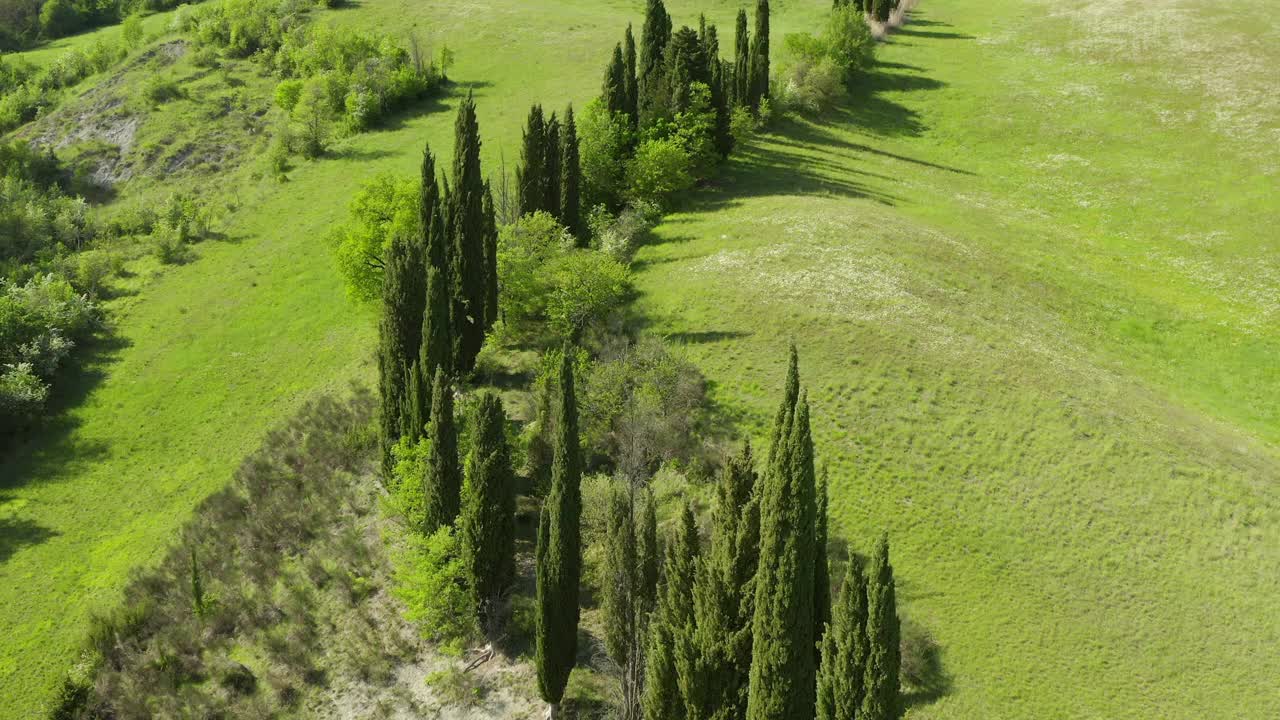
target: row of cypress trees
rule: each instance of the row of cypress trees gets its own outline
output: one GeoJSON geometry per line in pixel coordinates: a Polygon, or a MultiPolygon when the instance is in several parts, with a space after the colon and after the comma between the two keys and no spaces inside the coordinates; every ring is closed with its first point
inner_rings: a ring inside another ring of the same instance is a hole
{"type": "MultiPolygon", "coordinates": [[[[807,397],[800,385],[797,356],[793,347],[784,396],[774,423],[770,451],[761,478],[749,443],[725,465],[717,484],[709,542],[704,550],[691,505],[682,507],[659,565],[655,503],[647,489],[628,485],[614,493],[608,509],[602,606],[605,618],[605,649],[622,673],[622,717],[628,720],[804,720],[896,720],[900,715],[900,631],[887,537],[880,540],[867,573],[858,557],[851,558],[834,609],[827,564],[827,478],[816,474],[807,397]]],[[[581,467],[571,359],[566,351],[561,367],[551,491],[540,518],[537,552],[537,660],[540,691],[555,717],[574,663],[581,570],[581,467]]]]}
{"type": "Polygon", "coordinates": [[[833,0],[833,8],[839,8],[852,6],[859,9],[868,16],[882,23],[888,21],[892,12],[900,5],[901,0],[833,0]]]}
{"type": "Polygon", "coordinates": [[[726,465],[718,484],[709,545],[701,555],[691,511],[686,508],[671,546],[661,602],[653,622],[643,713],[648,720],[746,718],[755,720],[804,718],[885,720],[898,717],[898,625],[887,542],[883,539],[872,562],[875,572],[869,585],[856,558],[852,559],[833,619],[826,553],[827,480],[815,474],[807,398],[800,387],[796,356],[793,349],[784,397],[775,420],[765,473],[758,478],[749,445],[726,465]],[[866,610],[868,596],[875,597],[873,610],[866,610]]]}
{"type": "Polygon", "coordinates": [[[546,118],[541,105],[534,104],[530,111],[523,137],[520,165],[517,169],[517,198],[520,215],[541,211],[550,213],[583,245],[586,239],[581,214],[581,173],[578,138],[572,105],[566,107],[563,124],[557,118],[554,112],[546,118]]]}
{"type": "Polygon", "coordinates": [[[715,145],[722,158],[732,152],[733,140],[730,130],[730,113],[734,107],[745,107],[755,113],[769,93],[769,0],[757,0],[754,35],[748,31],[746,10],[740,10],[737,19],[733,61],[721,60],[717,28],[702,16],[697,31],[686,26],[676,30],[662,0],[648,0],[638,53],[632,27],[628,25],[622,42],[616,45],[606,69],[602,89],[602,100],[608,112],[626,114],[634,131],[646,130],[667,121],[689,108],[693,83],[705,84],[710,91],[712,108],[716,114],[715,145]]]}
{"type": "Polygon", "coordinates": [[[499,398],[483,393],[474,407],[465,464],[461,461],[453,382],[471,372],[487,331],[497,317],[497,228],[492,193],[481,173],[479,128],[471,95],[460,104],[455,125],[455,151],[449,175],[442,182],[437,179],[435,158],[428,146],[423,153],[416,233],[394,237],[386,257],[378,352],[384,474],[391,477],[391,447],[403,438],[415,443],[428,437],[431,450],[422,479],[422,514],[420,532],[429,536],[446,525],[456,528],[471,595],[481,622],[514,577],[515,479],[506,438],[506,416],[499,398]]]}
{"type": "Polygon", "coordinates": [[[437,181],[434,157],[428,146],[423,155],[417,232],[393,237],[385,263],[378,355],[384,470],[390,475],[390,448],[402,437],[419,440],[432,411],[436,385],[471,372],[487,331],[498,316],[497,231],[492,192],[481,175],[479,130],[473,100],[469,95],[460,105],[455,126],[455,149],[450,175],[441,184],[437,181]]]}

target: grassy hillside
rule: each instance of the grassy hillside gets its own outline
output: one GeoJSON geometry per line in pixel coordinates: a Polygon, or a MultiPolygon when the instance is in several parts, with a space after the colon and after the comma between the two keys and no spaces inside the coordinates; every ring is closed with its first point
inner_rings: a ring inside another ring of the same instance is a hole
{"type": "Polygon", "coordinates": [[[813,400],[818,454],[832,465],[835,525],[864,552],[882,528],[892,532],[906,613],[938,638],[953,690],[917,711],[921,717],[1270,717],[1280,712],[1277,614],[1280,441],[1280,277],[1274,227],[1278,220],[1275,98],[1261,93],[1276,56],[1278,18],[1214,18],[1206,6],[1151,2],[1092,16],[1045,3],[927,3],[884,50],[868,93],[824,123],[788,123],[737,161],[725,182],[659,228],[660,242],[640,252],[642,307],[656,328],[688,341],[689,352],[716,383],[716,399],[763,435],[782,380],[786,342],[796,340],[813,400]]]}
{"type": "MultiPolygon", "coordinates": [[[[1157,2],[1093,12],[1026,0],[932,2],[884,50],[876,75],[848,109],[819,123],[786,122],[735,161],[723,182],[659,228],[660,243],[640,253],[641,308],[656,327],[686,339],[723,409],[761,431],[780,386],[786,340],[796,339],[814,402],[820,456],[832,464],[837,531],[863,549],[883,525],[893,531],[905,612],[938,638],[952,688],[912,712],[921,717],[1273,717],[1277,666],[1277,502],[1269,482],[1280,476],[1279,277],[1275,249],[1276,98],[1265,90],[1277,53],[1276,18],[1243,18],[1257,9],[1157,2]]],[[[153,561],[193,503],[221,485],[265,430],[317,390],[371,377],[372,318],[345,300],[323,236],[360,182],[380,172],[413,173],[424,141],[448,153],[456,95],[340,145],[328,159],[299,165],[285,185],[245,184],[223,242],[204,243],[187,266],[136,268],[137,295],[116,299],[114,340],[89,359],[89,372],[62,384],[66,409],[53,429],[0,461],[0,706],[4,717],[31,717],[73,658],[89,612],[115,602],[129,568],[153,561]]],[[[459,54],[450,76],[476,93],[488,173],[514,160],[528,103],[584,103],[597,92],[603,61],[627,21],[639,23],[642,1],[366,0],[322,20],[388,31],[415,27],[459,54]]],[[[776,0],[773,36],[817,24],[827,0],[776,0]]],[[[726,0],[669,1],[677,22],[693,23],[701,8],[726,31],[739,3],[726,0]]],[[[166,190],[139,178],[138,198],[166,190]]],[[[209,178],[190,174],[180,181],[203,191],[209,178]]]]}

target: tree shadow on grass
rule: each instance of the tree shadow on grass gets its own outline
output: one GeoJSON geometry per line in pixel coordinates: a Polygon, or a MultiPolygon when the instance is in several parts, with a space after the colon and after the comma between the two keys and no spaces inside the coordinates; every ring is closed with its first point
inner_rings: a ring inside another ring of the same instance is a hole
{"type": "Polygon", "coordinates": [[[73,437],[80,422],[67,411],[82,404],[88,396],[106,377],[108,368],[131,343],[126,339],[106,330],[98,336],[84,343],[58,371],[52,382],[52,390],[45,407],[43,418],[33,426],[10,437],[0,447],[0,488],[9,489],[71,475],[77,468],[97,462],[109,453],[109,449],[103,442],[78,440],[73,437]]]}
{"type": "MultiPolygon", "coordinates": [[[[60,534],[27,518],[0,516],[0,565],[4,564],[9,558],[19,550],[25,547],[38,544],[60,534]]],[[[8,496],[0,495],[0,508],[12,499],[8,496]]]]}

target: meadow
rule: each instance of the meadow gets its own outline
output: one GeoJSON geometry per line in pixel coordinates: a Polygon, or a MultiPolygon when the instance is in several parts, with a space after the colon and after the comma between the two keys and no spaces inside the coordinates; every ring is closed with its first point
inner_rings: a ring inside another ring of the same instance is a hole
{"type": "MultiPolygon", "coordinates": [[[[1280,707],[1271,679],[1278,676],[1280,543],[1274,481],[1280,474],[1280,270],[1276,252],[1277,98],[1266,92],[1280,18],[1243,18],[1250,8],[1156,2],[1095,11],[1024,0],[924,4],[880,52],[878,68],[844,108],[818,121],[784,120],[735,158],[721,180],[669,217],[637,259],[638,308],[652,328],[679,340],[712,381],[718,410],[761,437],[781,386],[787,341],[796,341],[813,403],[819,456],[832,467],[835,534],[863,552],[882,528],[893,534],[904,614],[939,641],[945,674],[931,695],[913,698],[912,717],[1273,717],[1280,707]]],[[[424,141],[447,156],[458,95],[476,94],[486,174],[513,165],[528,104],[583,104],[597,93],[604,61],[627,21],[639,23],[643,2],[366,0],[320,19],[368,29],[415,31],[457,53],[451,94],[396,117],[383,129],[344,140],[319,162],[299,162],[284,184],[179,173],[170,180],[230,204],[221,239],[200,244],[190,264],[135,263],[126,293],[111,301],[112,331],[60,385],[60,415],[0,462],[0,700],[4,717],[33,717],[76,657],[89,613],[113,605],[131,568],[155,562],[193,504],[223,485],[264,432],[317,392],[372,378],[373,311],[347,302],[325,238],[359,184],[379,173],[414,174],[424,141]]],[[[775,2],[774,35],[817,26],[825,0],[775,2]]],[[[678,23],[694,24],[700,9],[727,32],[738,2],[683,0],[667,3],[678,23]]],[[[120,188],[122,200],[159,197],[173,188],[142,177],[120,188]]],[[[169,103],[148,132],[178,134],[185,100],[169,103]]],[[[244,72],[251,92],[270,86],[244,72]]]]}

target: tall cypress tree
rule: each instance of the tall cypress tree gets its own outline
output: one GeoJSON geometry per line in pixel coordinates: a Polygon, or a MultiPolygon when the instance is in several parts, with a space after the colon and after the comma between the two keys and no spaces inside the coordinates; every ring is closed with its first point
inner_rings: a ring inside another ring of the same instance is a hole
{"type": "Polygon", "coordinates": [[[900,625],[896,610],[896,598],[894,574],[890,560],[887,534],[881,536],[870,563],[867,590],[867,612],[866,635],[868,642],[868,657],[865,670],[865,692],[859,717],[868,720],[898,720],[902,711],[900,693],[900,625]]]}
{"type": "Polygon", "coordinates": [[[720,59],[718,33],[715,25],[709,25],[703,47],[708,66],[708,73],[712,107],[716,115],[714,139],[717,151],[722,157],[728,157],[733,148],[734,142],[731,129],[730,101],[729,97],[730,91],[726,86],[731,82],[726,75],[727,64],[720,59]]]}
{"type": "Polygon", "coordinates": [[[769,96],[770,46],[770,10],[768,0],[757,0],[755,19],[755,26],[750,55],[750,108],[754,111],[759,109],[760,101],[769,96]]]}
{"type": "Polygon", "coordinates": [[[824,467],[817,484],[816,493],[815,531],[814,610],[813,616],[815,635],[815,644],[821,643],[825,629],[831,618],[831,594],[827,548],[828,544],[828,471],[824,467]]]}
{"type": "Polygon", "coordinates": [[[498,238],[496,211],[490,183],[486,180],[484,190],[483,211],[485,226],[484,242],[485,286],[485,324],[486,330],[492,327],[499,318],[499,299],[498,252],[497,246],[498,238]]]}
{"type": "MultiPolygon", "coordinates": [[[[433,393],[434,381],[437,371],[443,371],[446,377],[452,375],[452,352],[454,346],[452,324],[450,313],[451,307],[448,283],[449,275],[434,266],[427,270],[427,308],[422,319],[422,342],[417,360],[423,407],[431,408],[433,404],[433,393]]],[[[437,226],[440,220],[437,212],[436,219],[437,226]]]]}
{"type": "MultiPolygon", "coordinates": [[[[690,89],[694,82],[710,85],[710,77],[702,43],[695,31],[687,27],[682,27],[672,35],[667,47],[665,57],[665,78],[669,88],[665,96],[670,106],[662,110],[671,112],[679,112],[689,109],[690,89]]],[[[655,109],[655,117],[659,114],[655,109]]]]}
{"type": "Polygon", "coordinates": [[[637,612],[640,619],[645,623],[656,605],[661,560],[658,543],[656,513],[657,503],[650,488],[646,487],[641,493],[642,505],[637,538],[637,562],[639,569],[637,612]]]}
{"type": "Polygon", "coordinates": [[[629,23],[626,30],[624,40],[624,74],[626,93],[626,106],[624,110],[628,113],[633,130],[635,129],[638,118],[638,91],[636,46],[631,24],[629,23]]]}
{"type": "Polygon", "coordinates": [[[515,499],[514,479],[505,432],[506,417],[500,399],[491,393],[483,393],[475,410],[467,470],[466,495],[459,524],[461,552],[474,602],[482,620],[491,617],[495,605],[506,590],[514,575],[515,499]]]}
{"type": "Polygon", "coordinates": [[[550,716],[555,717],[576,658],[581,562],[580,531],[581,501],[581,460],[578,435],[578,422],[571,350],[565,347],[560,370],[560,394],[555,425],[551,487],[540,516],[536,554],[537,595],[536,638],[536,660],[540,694],[550,706],[550,716]]]}
{"type": "MultiPolygon", "coordinates": [[[[411,339],[418,333],[409,331],[412,309],[417,305],[410,295],[415,284],[409,275],[414,271],[409,242],[400,235],[393,237],[384,264],[384,279],[382,291],[382,313],[379,325],[379,386],[381,401],[381,433],[384,475],[390,477],[392,457],[389,450],[401,437],[404,424],[403,412],[406,404],[407,381],[406,376],[411,360],[411,339]]],[[[420,318],[412,324],[420,323],[420,318]]]]}
{"type": "Polygon", "coordinates": [[[795,401],[788,387],[774,432],[779,442],[771,451],[771,463],[761,488],[760,561],[756,579],[752,654],[747,719],[766,720],[809,717],[813,714],[816,687],[813,616],[814,604],[815,481],[807,399],[801,393],[795,401]]]}
{"type": "Polygon", "coordinates": [[[554,111],[548,119],[544,132],[544,157],[543,164],[544,176],[542,180],[543,194],[543,207],[564,224],[560,215],[561,139],[561,127],[554,111]]]}
{"type": "Polygon", "coordinates": [[[546,210],[543,204],[545,197],[542,179],[545,175],[544,162],[546,154],[545,147],[545,129],[546,125],[541,105],[533,105],[530,110],[523,136],[521,162],[517,170],[517,190],[520,214],[525,215],[541,210],[546,210]]]}
{"type": "Polygon", "coordinates": [[[693,593],[699,549],[696,524],[691,507],[686,503],[683,507],[672,537],[667,543],[663,566],[664,578],[656,610],[650,622],[643,705],[645,720],[682,720],[687,716],[683,698],[684,690],[695,679],[681,673],[680,657],[687,654],[694,630],[693,593]]]}
{"type": "Polygon", "coordinates": [[[637,109],[639,124],[646,127],[650,117],[664,112],[661,99],[667,89],[664,73],[664,53],[671,36],[672,28],[671,19],[662,0],[649,0],[646,9],[645,20],[642,32],[637,80],[638,94],[637,109]]]}
{"type": "Polygon", "coordinates": [[[748,27],[748,17],[745,9],[740,8],[736,20],[735,47],[733,81],[733,105],[750,107],[750,39],[748,27]]]}
{"type": "Polygon", "coordinates": [[[405,373],[406,388],[404,398],[404,405],[401,415],[402,426],[401,435],[415,443],[422,438],[429,415],[430,402],[429,397],[430,390],[423,387],[422,370],[419,362],[416,357],[405,373]]]}
{"type": "Polygon", "coordinates": [[[610,658],[620,667],[624,667],[634,650],[635,630],[635,598],[639,572],[636,551],[636,527],[634,517],[634,504],[629,489],[616,488],[610,493],[606,527],[605,559],[601,591],[605,630],[605,648],[610,658]]]}
{"type": "Polygon", "coordinates": [[[822,643],[822,655],[817,688],[817,720],[852,720],[863,717],[861,713],[868,650],[866,633],[867,613],[867,582],[860,559],[853,555],[849,562],[830,625],[826,631],[822,643]]]}
{"type": "Polygon", "coordinates": [[[430,424],[431,454],[424,481],[424,533],[430,535],[444,525],[452,524],[459,514],[462,477],[459,462],[452,390],[442,368],[438,368],[433,382],[431,420],[430,424]]]}
{"type": "Polygon", "coordinates": [[[690,720],[735,720],[745,717],[751,657],[751,611],[759,547],[759,508],[755,490],[756,478],[750,446],[746,444],[741,454],[729,460],[716,486],[716,499],[712,514],[712,534],[710,548],[700,561],[694,594],[695,624],[694,642],[696,657],[694,691],[685,697],[690,720]]]}
{"type": "Polygon", "coordinates": [[[610,113],[627,112],[629,104],[629,91],[626,66],[621,43],[615,46],[611,61],[606,69],[605,77],[602,87],[602,99],[605,107],[610,113]]]}
{"type": "Polygon", "coordinates": [[[486,299],[484,185],[480,162],[481,144],[473,97],[469,95],[460,105],[455,126],[455,149],[453,161],[453,185],[451,199],[453,207],[454,270],[452,288],[455,295],[455,332],[458,351],[454,358],[457,372],[470,372],[483,343],[485,331],[485,303],[486,299]]]}
{"type": "Polygon", "coordinates": [[[562,223],[577,240],[579,247],[585,247],[587,238],[582,225],[580,201],[581,174],[579,145],[573,109],[571,105],[566,108],[563,128],[561,132],[559,192],[560,198],[559,216],[562,223]]]}

